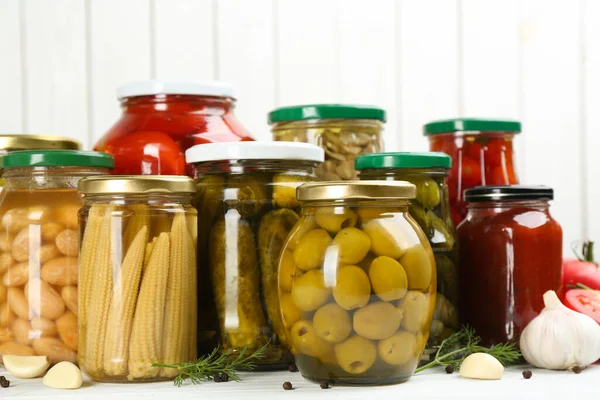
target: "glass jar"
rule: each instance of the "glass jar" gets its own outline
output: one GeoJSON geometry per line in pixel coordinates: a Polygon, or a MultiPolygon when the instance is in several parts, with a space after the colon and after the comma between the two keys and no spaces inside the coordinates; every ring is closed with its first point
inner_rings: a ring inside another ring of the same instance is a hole
{"type": "MultiPolygon", "coordinates": [[[[81,143],[73,139],[59,136],[45,135],[8,134],[0,134],[0,156],[7,154],[13,151],[30,150],[43,150],[47,149],[66,150],[81,150],[81,143]]],[[[4,178],[0,177],[0,193],[1,195],[4,184],[4,178]]]]}
{"type": "Polygon", "coordinates": [[[6,184],[0,208],[1,231],[0,238],[0,355],[46,355],[52,364],[62,361],[77,362],[78,334],[78,228],[77,215],[82,203],[77,191],[77,182],[85,176],[107,174],[114,164],[112,157],[101,153],[61,150],[14,151],[2,157],[3,169],[6,184]]]}
{"type": "Polygon", "coordinates": [[[539,314],[544,307],[543,294],[548,290],[554,290],[561,297],[562,253],[562,231],[560,226],[550,215],[548,202],[553,199],[553,189],[541,186],[516,186],[503,186],[480,187],[467,190],[465,194],[469,209],[467,217],[457,229],[460,243],[459,284],[460,293],[459,308],[462,322],[471,325],[485,346],[512,341],[518,342],[520,333],[531,320],[539,314]]]}
{"type": "Polygon", "coordinates": [[[340,182],[304,184],[298,188],[298,200],[302,202],[302,217],[290,233],[281,253],[279,264],[279,291],[283,323],[299,370],[305,378],[319,382],[326,381],[342,384],[369,385],[397,383],[408,380],[412,375],[422,354],[429,334],[436,296],[436,269],[431,247],[424,233],[408,212],[409,200],[415,198],[415,186],[407,182],[378,181],[340,182]]]}
{"type": "Polygon", "coordinates": [[[106,152],[114,156],[116,165],[112,173],[116,175],[130,174],[139,175],[186,175],[193,177],[193,167],[186,166],[184,153],[187,148],[197,144],[253,140],[248,132],[240,123],[234,113],[235,100],[231,86],[223,82],[167,81],[143,81],[126,84],[120,87],[117,93],[123,112],[122,116],[95,146],[94,150],[106,152]]]}
{"type": "Polygon", "coordinates": [[[170,364],[193,361],[197,358],[196,325],[197,316],[196,258],[197,213],[191,204],[196,189],[192,178],[171,176],[105,176],[82,179],[79,184],[85,203],[80,213],[79,312],[79,364],[83,372],[93,380],[104,382],[147,382],[173,379],[180,372],[176,369],[153,364],[170,364]]]}
{"type": "Polygon", "coordinates": [[[383,125],[386,119],[386,114],[384,110],[376,107],[355,105],[323,104],[319,105],[308,105],[285,107],[274,110],[269,113],[269,123],[272,124],[273,138],[276,141],[308,142],[322,147],[325,151],[325,162],[317,169],[317,178],[324,181],[357,179],[357,173],[354,168],[354,160],[360,154],[380,152],[384,147],[382,135],[383,125]]]}
{"type": "Polygon", "coordinates": [[[467,205],[464,199],[464,190],[477,186],[496,185],[511,185],[519,183],[516,172],[513,145],[513,137],[521,131],[521,122],[504,120],[473,119],[456,119],[436,121],[424,125],[424,134],[429,137],[430,150],[434,152],[444,152],[452,157],[453,163],[448,181],[451,211],[456,226],[465,218],[467,212],[467,205]]]}
{"type": "Polygon", "coordinates": [[[217,345],[224,351],[236,356],[243,348],[255,349],[268,343],[264,359],[256,362],[259,369],[286,368],[293,358],[288,348],[279,309],[277,286],[277,263],[280,251],[288,233],[298,220],[299,204],[296,200],[296,187],[302,183],[315,180],[315,170],[324,157],[322,149],[314,145],[299,143],[245,143],[211,144],[196,146],[186,152],[187,161],[195,165],[198,185],[197,209],[199,213],[198,244],[200,284],[199,291],[201,295],[199,309],[200,315],[213,317],[203,320],[198,328],[201,353],[209,352],[217,345]]]}
{"type": "Polygon", "coordinates": [[[362,180],[372,180],[407,181],[416,185],[417,193],[415,199],[410,202],[409,211],[426,235],[432,247],[437,267],[437,291],[435,311],[426,352],[424,356],[424,362],[440,343],[460,328],[457,309],[458,303],[458,280],[457,267],[458,257],[456,232],[452,221],[448,199],[448,188],[446,182],[451,165],[451,159],[446,153],[381,153],[359,156],[356,161],[356,168],[360,173],[358,177],[362,180]]]}

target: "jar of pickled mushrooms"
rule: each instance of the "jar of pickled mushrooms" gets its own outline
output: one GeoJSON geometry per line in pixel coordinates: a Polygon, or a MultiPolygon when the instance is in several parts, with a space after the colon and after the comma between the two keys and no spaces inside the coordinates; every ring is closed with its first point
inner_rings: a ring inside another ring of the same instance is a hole
{"type": "Polygon", "coordinates": [[[173,379],[178,373],[178,369],[154,366],[157,364],[172,364],[196,360],[196,320],[197,316],[196,263],[197,213],[191,204],[196,188],[192,178],[173,176],[106,176],[86,178],[79,183],[79,189],[83,194],[85,203],[80,213],[80,341],[79,363],[82,370],[93,380],[105,382],[147,382],[173,379]]]}
{"type": "Polygon", "coordinates": [[[187,162],[195,164],[198,186],[197,208],[199,215],[198,241],[199,267],[200,285],[199,314],[203,316],[198,332],[201,353],[208,352],[217,345],[234,356],[243,349],[254,350],[266,344],[265,357],[256,362],[258,369],[271,369],[286,368],[293,359],[288,346],[281,317],[277,286],[277,266],[279,254],[287,235],[299,218],[299,204],[296,199],[296,187],[305,182],[315,180],[315,169],[323,160],[323,150],[315,145],[300,143],[279,143],[242,142],[238,143],[206,144],[193,147],[186,152],[187,162]]]}
{"type": "Polygon", "coordinates": [[[302,204],[301,218],[289,234],[280,255],[279,266],[279,291],[283,324],[299,370],[305,378],[319,382],[326,381],[343,384],[362,385],[390,384],[406,381],[412,376],[422,355],[429,335],[436,295],[436,273],[434,257],[426,235],[409,213],[409,200],[415,199],[416,191],[414,184],[402,181],[361,181],[308,183],[298,187],[297,198],[302,204]]]}
{"type": "Polygon", "coordinates": [[[328,104],[304,105],[278,108],[269,113],[269,123],[272,124],[273,140],[280,141],[306,142],[322,146],[325,152],[325,161],[317,170],[317,176],[319,180],[329,181],[336,180],[352,180],[357,178],[357,173],[354,168],[355,159],[361,154],[381,152],[384,146],[382,137],[383,125],[386,120],[386,114],[384,110],[373,106],[328,104]]]}
{"type": "Polygon", "coordinates": [[[112,157],[102,153],[62,150],[13,151],[2,158],[3,174],[6,182],[0,209],[0,355],[46,355],[51,363],[63,361],[77,362],[78,340],[78,257],[79,253],[78,234],[78,211],[83,204],[77,191],[77,181],[86,176],[107,174],[114,164],[112,157]]]}

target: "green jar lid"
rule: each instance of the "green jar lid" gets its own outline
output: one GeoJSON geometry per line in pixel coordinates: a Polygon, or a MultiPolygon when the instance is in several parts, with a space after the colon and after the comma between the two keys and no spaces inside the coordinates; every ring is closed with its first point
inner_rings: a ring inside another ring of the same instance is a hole
{"type": "Polygon", "coordinates": [[[386,111],[378,107],[362,105],[326,104],[313,104],[311,105],[303,105],[284,107],[279,108],[272,111],[268,114],[268,120],[269,124],[284,121],[293,121],[317,119],[372,119],[386,122],[386,111]]]}
{"type": "Polygon", "coordinates": [[[0,163],[3,169],[12,168],[39,166],[39,167],[62,166],[79,166],[83,167],[114,168],[114,158],[106,153],[87,151],[63,150],[29,150],[25,151],[15,151],[3,156],[0,163]]]}
{"type": "Polygon", "coordinates": [[[454,132],[459,131],[493,131],[512,132],[517,133],[521,132],[521,122],[510,120],[488,119],[466,118],[456,118],[458,119],[439,120],[428,123],[423,126],[423,131],[424,135],[429,135],[454,132]]]}
{"type": "Polygon", "coordinates": [[[402,169],[429,169],[436,168],[451,169],[451,157],[444,153],[436,152],[425,152],[421,153],[415,152],[395,152],[391,153],[374,153],[361,155],[355,159],[355,170],[376,169],[391,169],[395,168],[402,169]]]}

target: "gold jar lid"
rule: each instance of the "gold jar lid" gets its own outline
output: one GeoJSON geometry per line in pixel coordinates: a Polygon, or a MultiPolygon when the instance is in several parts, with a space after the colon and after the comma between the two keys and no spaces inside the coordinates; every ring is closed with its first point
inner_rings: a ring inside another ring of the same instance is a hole
{"type": "Polygon", "coordinates": [[[113,176],[107,175],[103,176],[86,177],[80,180],[78,184],[78,190],[85,195],[94,194],[147,194],[156,193],[173,194],[196,193],[196,186],[194,180],[185,176],[157,175],[133,175],[113,176]]]}
{"type": "Polygon", "coordinates": [[[304,184],[298,187],[297,192],[297,197],[298,201],[328,201],[354,199],[357,200],[390,200],[413,199],[416,197],[416,186],[409,182],[405,181],[394,181],[366,180],[364,181],[344,181],[322,182],[313,182],[304,184]]]}
{"type": "Polygon", "coordinates": [[[0,134],[0,150],[12,151],[21,150],[44,150],[48,149],[67,150],[81,150],[82,145],[79,141],[67,137],[48,135],[11,134],[0,134]]]}

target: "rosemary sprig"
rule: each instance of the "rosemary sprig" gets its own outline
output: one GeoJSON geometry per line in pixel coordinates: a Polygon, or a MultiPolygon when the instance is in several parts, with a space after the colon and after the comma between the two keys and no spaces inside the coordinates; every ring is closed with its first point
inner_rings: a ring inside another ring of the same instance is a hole
{"type": "Polygon", "coordinates": [[[222,373],[227,374],[230,380],[239,381],[241,380],[237,372],[239,370],[253,370],[256,365],[252,362],[262,359],[267,348],[268,343],[248,354],[249,350],[248,345],[238,352],[240,353],[235,354],[233,349],[220,353],[219,348],[215,348],[211,353],[192,362],[187,362],[172,364],[163,364],[159,363],[153,364],[154,367],[173,368],[178,369],[179,375],[173,380],[176,386],[182,386],[186,379],[190,379],[193,384],[198,384],[205,380],[213,379],[217,374],[222,373]]]}
{"type": "Polygon", "coordinates": [[[521,356],[520,350],[516,348],[515,343],[506,343],[494,345],[488,348],[479,344],[480,339],[472,328],[468,326],[464,326],[461,330],[455,333],[443,341],[438,348],[434,360],[416,369],[415,373],[417,373],[435,366],[442,366],[451,365],[456,368],[459,367],[463,360],[469,355],[473,353],[481,352],[489,354],[495,357],[505,366],[515,364],[520,360],[521,356]]]}

